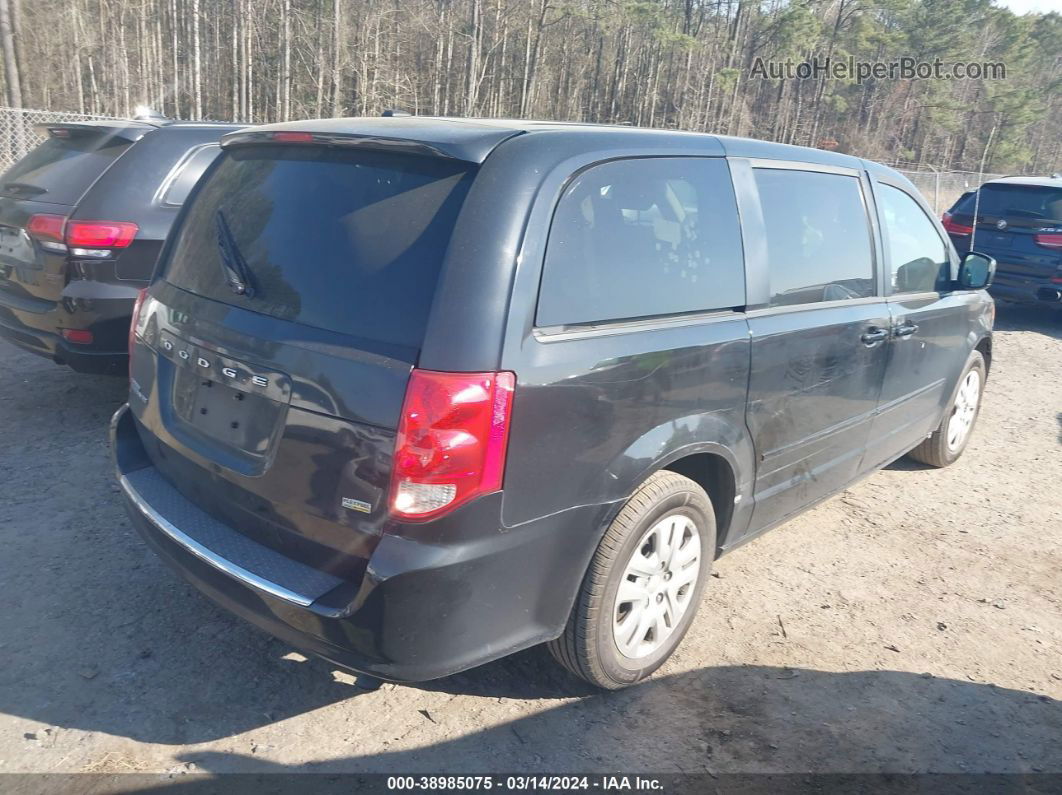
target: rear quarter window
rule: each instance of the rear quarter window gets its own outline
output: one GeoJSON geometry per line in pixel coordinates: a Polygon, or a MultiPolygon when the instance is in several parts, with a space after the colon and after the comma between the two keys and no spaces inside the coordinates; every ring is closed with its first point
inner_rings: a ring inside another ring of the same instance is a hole
{"type": "Polygon", "coordinates": [[[164,278],[176,286],[209,299],[281,319],[362,338],[415,349],[421,345],[443,258],[475,169],[467,163],[439,158],[319,147],[266,145],[234,148],[225,152],[208,174],[187,207],[164,267],[164,278]],[[240,296],[228,285],[226,261],[245,271],[249,290],[240,296]]]}
{"type": "Polygon", "coordinates": [[[174,167],[161,186],[157,196],[160,204],[171,207],[179,207],[184,203],[195,184],[209,166],[219,155],[221,150],[219,144],[203,144],[189,150],[174,167]]]}
{"type": "Polygon", "coordinates": [[[745,304],[745,284],[740,229],[729,169],[723,159],[695,158],[647,158],[613,161],[592,167],[575,176],[557,204],[548,238],[536,318],[539,327],[585,324],[733,308],[745,304]]]}

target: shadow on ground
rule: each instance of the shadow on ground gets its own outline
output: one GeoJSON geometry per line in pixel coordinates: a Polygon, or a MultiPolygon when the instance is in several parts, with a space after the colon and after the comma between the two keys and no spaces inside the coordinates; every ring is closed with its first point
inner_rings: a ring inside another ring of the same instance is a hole
{"type": "MultiPolygon", "coordinates": [[[[194,752],[178,755],[202,772],[416,772],[524,770],[547,772],[649,770],[656,772],[764,772],[943,772],[962,773],[1062,771],[1062,751],[1056,739],[1062,734],[1062,703],[1046,697],[987,685],[892,671],[838,673],[753,666],[721,666],[657,679],[623,692],[595,694],[527,717],[476,730],[416,749],[362,754],[353,746],[347,758],[290,767],[239,754],[194,752]]],[[[516,666],[509,675],[533,673],[516,666]]]]}
{"type": "Polygon", "coordinates": [[[997,301],[996,310],[995,331],[1032,331],[1062,340],[1062,304],[1055,305],[1019,304],[997,301]]]}

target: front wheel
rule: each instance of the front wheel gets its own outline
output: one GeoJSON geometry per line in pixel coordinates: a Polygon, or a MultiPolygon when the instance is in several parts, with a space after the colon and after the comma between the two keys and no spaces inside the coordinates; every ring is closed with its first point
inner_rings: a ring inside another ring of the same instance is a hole
{"type": "Polygon", "coordinates": [[[924,441],[908,453],[911,458],[934,467],[943,467],[951,464],[961,456],[968,443],[980,409],[986,373],[985,361],[980,351],[974,351],[961,377],[955,395],[938,428],[924,441]]]}
{"type": "Polygon", "coordinates": [[[648,478],[623,507],[606,532],[590,564],[563,635],[548,645],[553,656],[574,674],[602,688],[616,689],[632,685],[650,676],[668,658],[681,641],[694,618],[715,552],[716,526],[710,497],[694,481],[672,472],[660,471],[648,478]]]}

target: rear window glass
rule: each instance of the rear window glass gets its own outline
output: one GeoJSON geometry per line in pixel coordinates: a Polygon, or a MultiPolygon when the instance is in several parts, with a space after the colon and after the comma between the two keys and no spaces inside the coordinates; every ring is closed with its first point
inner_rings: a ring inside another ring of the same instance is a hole
{"type": "Polygon", "coordinates": [[[649,158],[613,161],[586,170],[572,181],[558,204],[549,233],[536,320],[539,326],[572,325],[734,308],[745,304],[745,289],[741,238],[735,199],[727,164],[721,159],[691,158],[649,158]]]}
{"type": "MultiPolygon", "coordinates": [[[[981,188],[981,194],[977,211],[982,219],[1005,219],[1011,222],[1021,221],[1062,223],[1062,187],[997,184],[989,184],[981,188]]],[[[973,215],[975,204],[975,191],[964,196],[956,205],[953,214],[973,215]]]]}
{"type": "Polygon", "coordinates": [[[170,283],[204,297],[293,322],[396,345],[420,348],[441,265],[457,216],[474,173],[468,163],[418,156],[300,146],[258,146],[234,149],[224,154],[194,197],[174,241],[164,276],[170,283]],[[242,295],[230,284],[234,269],[248,290],[242,295]]]}
{"type": "Polygon", "coordinates": [[[66,205],[75,204],[96,179],[131,145],[129,141],[106,135],[75,135],[64,139],[51,137],[19,161],[0,177],[0,195],[66,205]]]}

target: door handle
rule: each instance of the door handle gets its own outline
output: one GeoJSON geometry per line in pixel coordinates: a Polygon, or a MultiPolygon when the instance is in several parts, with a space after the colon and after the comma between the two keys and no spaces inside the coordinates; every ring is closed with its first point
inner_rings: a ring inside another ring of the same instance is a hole
{"type": "Polygon", "coordinates": [[[918,325],[906,322],[894,328],[893,333],[895,337],[903,338],[908,337],[914,334],[918,331],[918,325]]]}
{"type": "Polygon", "coordinates": [[[889,335],[888,330],[873,327],[861,335],[861,340],[865,346],[871,347],[887,339],[889,335]]]}

